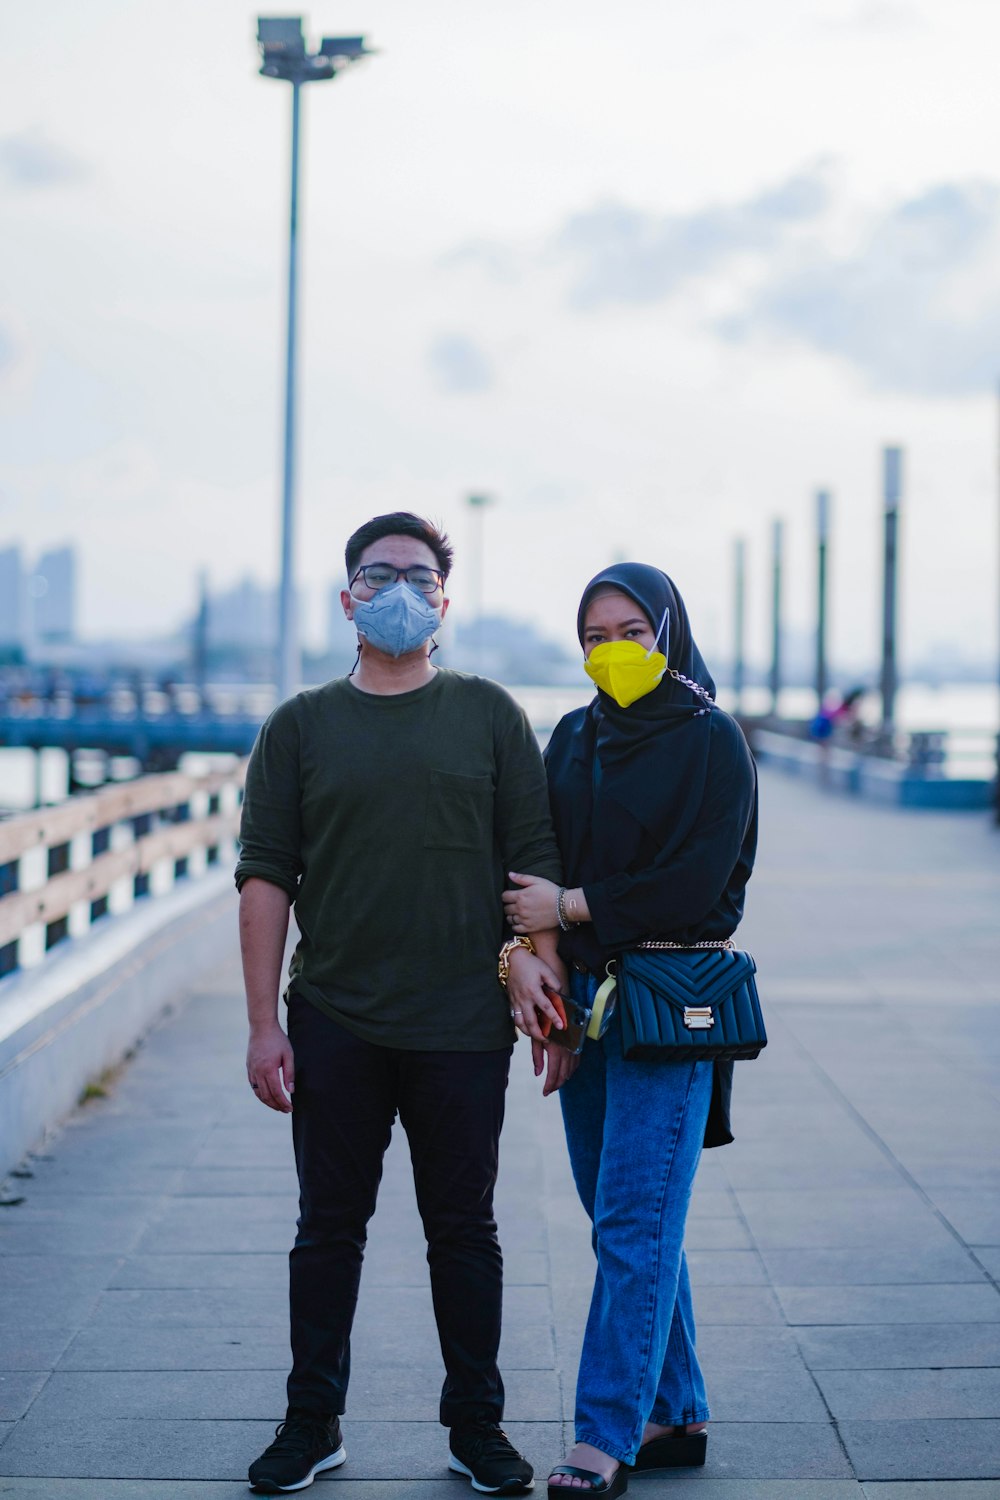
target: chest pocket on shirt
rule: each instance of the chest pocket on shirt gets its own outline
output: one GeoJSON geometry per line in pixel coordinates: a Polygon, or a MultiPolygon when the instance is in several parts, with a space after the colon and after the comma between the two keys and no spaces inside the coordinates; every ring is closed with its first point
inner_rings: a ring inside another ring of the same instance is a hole
{"type": "Polygon", "coordinates": [[[424,848],[475,851],[488,847],[492,838],[493,790],[491,776],[474,776],[431,769],[429,777],[424,834],[424,848]]]}

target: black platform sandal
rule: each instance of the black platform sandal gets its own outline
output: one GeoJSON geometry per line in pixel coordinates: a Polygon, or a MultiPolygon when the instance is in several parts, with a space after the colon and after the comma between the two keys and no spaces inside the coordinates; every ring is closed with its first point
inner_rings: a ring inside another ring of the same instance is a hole
{"type": "Polygon", "coordinates": [[[707,1431],[662,1436],[651,1440],[639,1448],[633,1467],[633,1472],[642,1472],[673,1468],[702,1466],[706,1463],[707,1447],[707,1431]]]}
{"type": "Polygon", "coordinates": [[[605,1479],[600,1473],[567,1464],[555,1466],[548,1477],[559,1474],[588,1481],[590,1488],[586,1489],[548,1484],[548,1500],[559,1500],[567,1495],[582,1497],[593,1495],[605,1496],[605,1500],[611,1500],[624,1494],[628,1487],[628,1471],[626,1465],[621,1464],[610,1479],[605,1479]]]}

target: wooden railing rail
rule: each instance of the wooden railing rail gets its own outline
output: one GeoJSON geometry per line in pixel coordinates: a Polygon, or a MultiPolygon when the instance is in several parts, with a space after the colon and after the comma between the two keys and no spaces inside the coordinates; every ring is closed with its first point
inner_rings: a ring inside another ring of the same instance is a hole
{"type": "Polygon", "coordinates": [[[199,776],[177,773],[151,775],[75,798],[65,804],[15,816],[0,824],[0,977],[38,964],[47,951],[65,938],[83,935],[96,920],[128,910],[138,898],[164,894],[177,880],[201,873],[210,865],[229,859],[235,848],[245,764],[199,776]]]}
{"type": "Polygon", "coordinates": [[[211,795],[236,782],[242,785],[241,771],[214,772],[202,777],[178,773],[149,775],[90,794],[78,796],[63,804],[33,812],[18,814],[0,823],[0,865],[10,862],[32,848],[57,846],[81,832],[92,831],[150,812],[156,812],[183,805],[199,792],[211,795]]]}
{"type": "Polygon", "coordinates": [[[113,886],[124,877],[150,873],[157,863],[165,859],[178,860],[201,848],[218,848],[236,833],[236,819],[216,817],[178,825],[174,828],[146,836],[127,848],[99,856],[86,868],[54,876],[39,890],[12,893],[0,900],[0,947],[14,940],[33,923],[50,924],[66,916],[78,902],[93,902],[108,894],[113,886]]]}

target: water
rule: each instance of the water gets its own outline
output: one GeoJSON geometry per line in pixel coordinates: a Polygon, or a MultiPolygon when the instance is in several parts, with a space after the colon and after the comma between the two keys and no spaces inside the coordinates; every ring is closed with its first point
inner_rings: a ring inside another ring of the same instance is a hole
{"type": "MultiPolygon", "coordinates": [[[[897,719],[900,729],[909,732],[926,730],[977,731],[994,734],[1000,725],[1000,688],[995,684],[976,683],[951,685],[938,688],[916,683],[900,689],[897,700],[897,719]]],[[[516,687],[510,690],[524,706],[536,728],[550,726],[564,713],[589,701],[594,691],[587,682],[579,687],[516,687]]],[[[787,718],[808,719],[815,713],[816,702],[814,690],[807,688],[783,689],[779,697],[779,712],[787,718]]],[[[752,715],[770,711],[770,693],[765,687],[749,687],[743,694],[745,712],[752,715]]],[[[874,727],[879,721],[880,701],[877,694],[871,692],[861,703],[861,718],[874,727]]],[[[718,700],[723,707],[732,708],[732,693],[722,688],[718,700]]]]}
{"type": "MultiPolygon", "coordinates": [[[[1000,725],[1000,688],[995,684],[974,683],[933,687],[915,683],[900,688],[896,704],[896,724],[902,733],[947,731],[948,737],[947,775],[989,778],[994,774],[996,759],[996,738],[1000,725]]],[[[589,701],[593,691],[585,682],[580,688],[518,687],[511,690],[524,706],[535,729],[541,734],[551,729],[561,715],[589,701]]],[[[811,718],[816,710],[815,692],[807,688],[785,688],[779,696],[779,712],[784,718],[802,720],[811,718]]],[[[765,687],[749,687],[743,694],[743,709],[749,716],[770,712],[770,693],[765,687]]],[[[873,730],[880,722],[881,701],[874,691],[859,702],[859,719],[873,730]]],[[[733,694],[724,688],[719,694],[719,703],[727,709],[733,706],[733,694]]]]}
{"type": "MultiPolygon", "coordinates": [[[[992,775],[995,764],[995,737],[1000,726],[1000,687],[979,683],[931,687],[917,683],[902,687],[897,698],[897,723],[902,732],[943,731],[949,732],[949,774],[987,777],[992,775]]],[[[544,736],[564,713],[589,701],[593,691],[586,681],[575,687],[519,686],[511,690],[525,708],[534,728],[544,736]]],[[[13,811],[34,806],[36,769],[33,751],[0,748],[0,810],[13,811]]],[[[65,799],[69,766],[65,752],[54,748],[41,752],[41,789],[43,802],[56,802],[65,799]]],[[[810,689],[790,688],[782,691],[778,705],[783,716],[800,719],[811,717],[815,710],[815,695],[810,689]]],[[[750,714],[767,712],[771,704],[767,689],[755,687],[744,692],[744,708],[750,714]]],[[[879,718],[880,701],[874,692],[861,702],[861,721],[875,728],[879,718]]],[[[262,719],[272,705],[265,693],[258,706],[262,719]]],[[[719,699],[723,707],[732,707],[732,695],[723,689],[719,699]]],[[[189,757],[184,768],[197,772],[195,761],[206,757],[189,757]]]]}

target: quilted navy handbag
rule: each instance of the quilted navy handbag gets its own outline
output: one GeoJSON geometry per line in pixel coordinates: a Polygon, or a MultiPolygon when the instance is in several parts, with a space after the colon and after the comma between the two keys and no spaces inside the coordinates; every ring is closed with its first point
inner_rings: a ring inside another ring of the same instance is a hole
{"type": "Polygon", "coordinates": [[[620,954],[617,959],[617,988],[625,1059],[648,1061],[730,1060],[756,1058],[767,1041],[755,980],[756,965],[752,956],[728,943],[710,943],[685,947],[669,943],[650,942],[620,954]]]}

